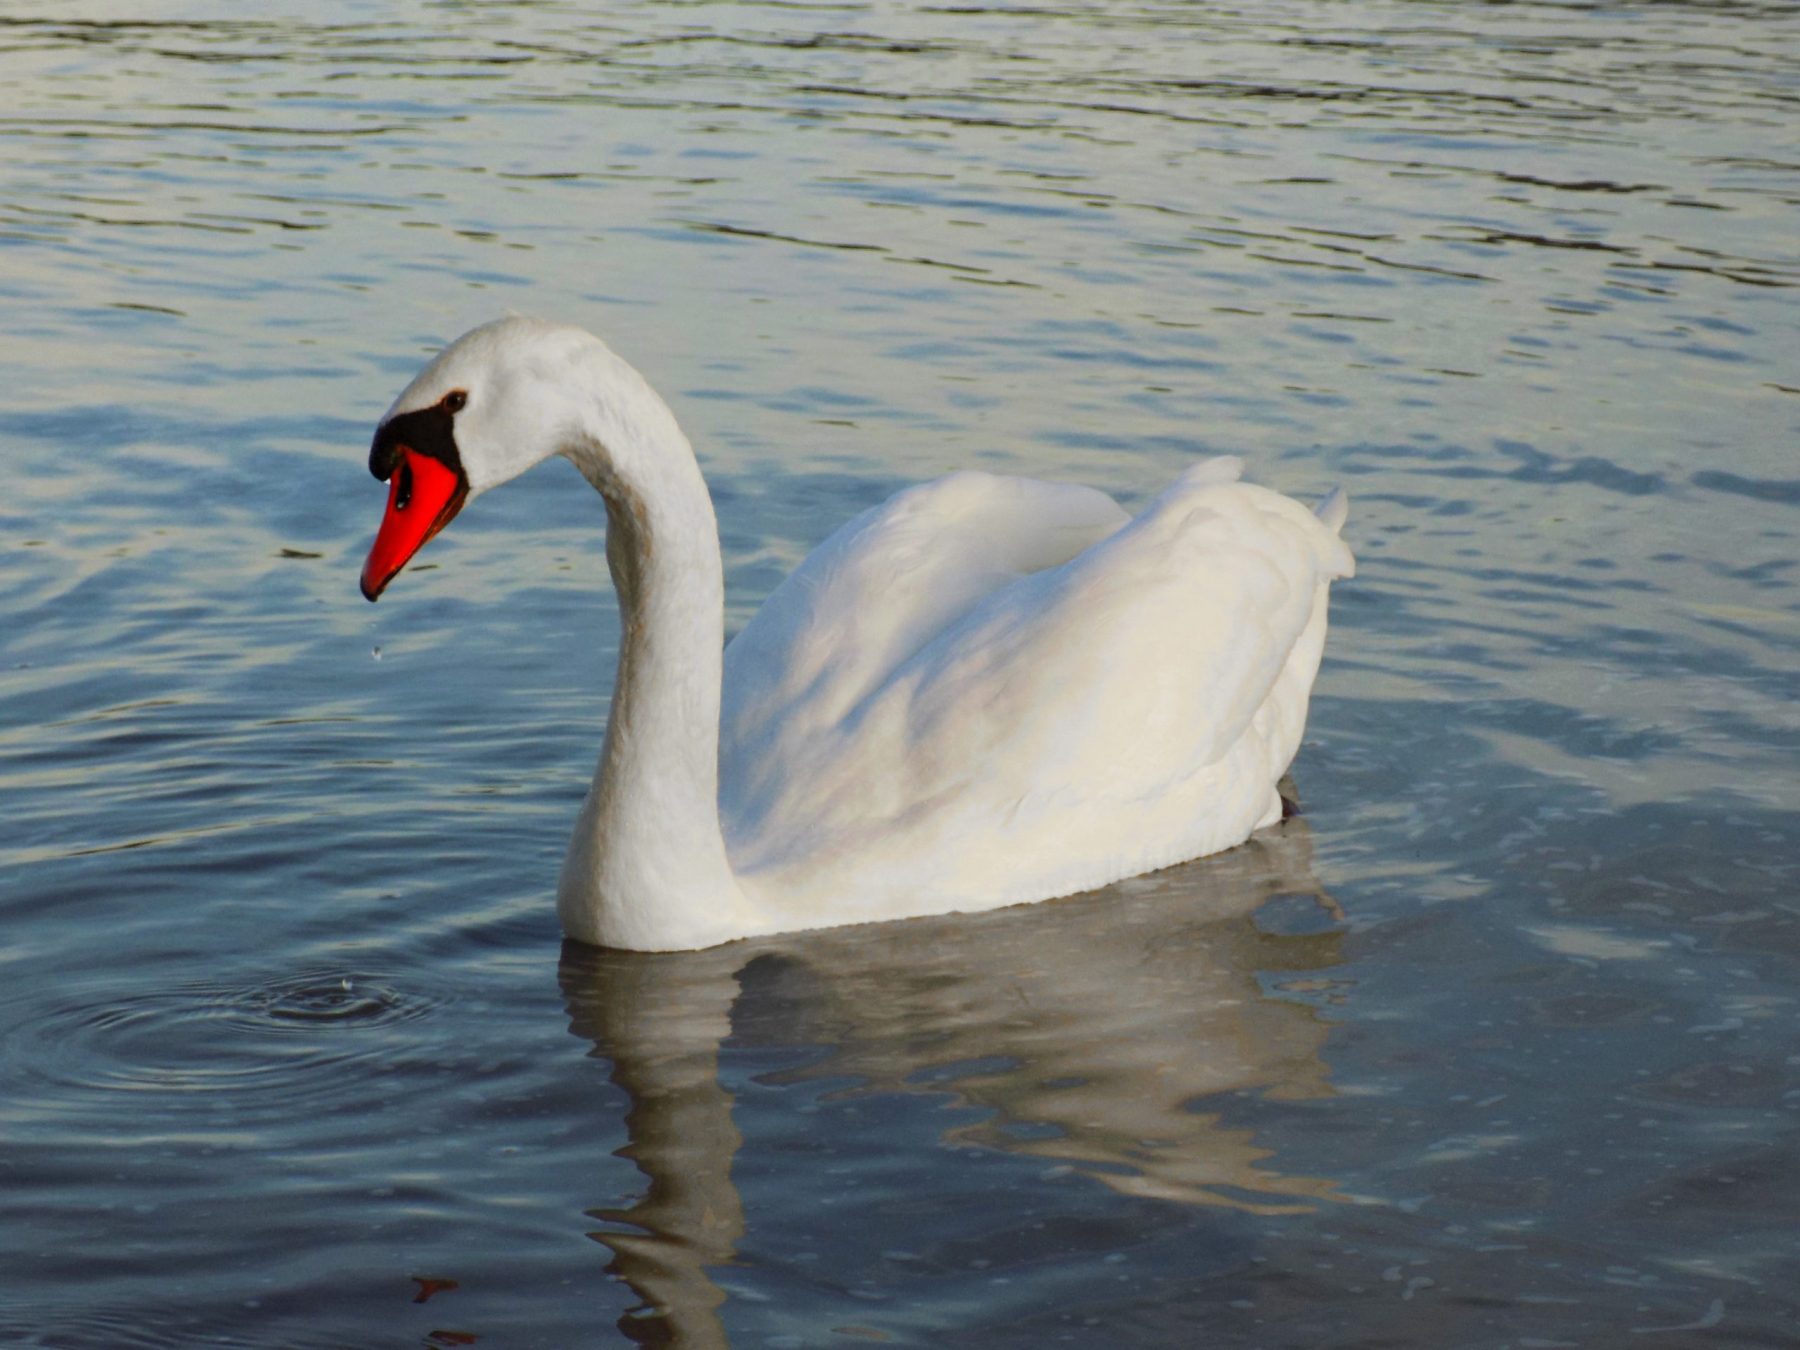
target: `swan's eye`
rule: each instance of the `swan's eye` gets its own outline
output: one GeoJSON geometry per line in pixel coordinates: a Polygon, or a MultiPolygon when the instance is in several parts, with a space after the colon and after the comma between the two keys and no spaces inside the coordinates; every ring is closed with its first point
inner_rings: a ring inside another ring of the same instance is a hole
{"type": "Polygon", "coordinates": [[[449,413],[454,414],[461,411],[466,406],[467,400],[467,393],[458,389],[446,395],[442,401],[442,405],[449,413]]]}
{"type": "Polygon", "coordinates": [[[413,476],[410,464],[403,461],[398,471],[399,476],[394,501],[394,510],[405,510],[410,502],[413,489],[413,476]]]}

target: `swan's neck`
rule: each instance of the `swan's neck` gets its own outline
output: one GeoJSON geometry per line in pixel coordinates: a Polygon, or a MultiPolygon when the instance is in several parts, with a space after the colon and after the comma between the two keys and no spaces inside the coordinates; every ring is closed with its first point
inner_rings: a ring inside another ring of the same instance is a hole
{"type": "Polygon", "coordinates": [[[609,401],[594,408],[592,423],[564,452],[605,497],[608,520],[607,553],[623,626],[605,746],[566,858],[557,901],[565,932],[585,942],[643,950],[706,946],[756,927],[727,859],[718,816],[718,741],[722,667],[723,599],[722,563],[712,503],[690,448],[666,406],[633,371],[627,399],[618,397],[622,373],[608,371],[609,401]]]}

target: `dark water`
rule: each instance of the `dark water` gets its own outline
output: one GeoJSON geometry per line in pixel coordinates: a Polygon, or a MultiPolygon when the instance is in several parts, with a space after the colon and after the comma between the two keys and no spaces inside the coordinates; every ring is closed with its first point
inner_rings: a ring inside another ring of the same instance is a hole
{"type": "Polygon", "coordinates": [[[1800,786],[1800,308],[1800,19],[1780,4],[1281,3],[1238,10],[1136,0],[1044,5],[328,3],[310,6],[0,6],[0,1027],[0,1342],[64,1347],[433,1345],[1780,1346],[1800,1327],[1800,786]],[[734,623],[834,523],[905,482],[968,463],[1090,482],[1138,502],[1199,453],[1244,452],[1257,478],[1300,494],[1345,482],[1362,573],[1334,596],[1334,630],[1296,780],[1305,813],[1235,852],[1069,903],[649,958],[560,948],[550,890],[599,738],[615,646],[596,501],[559,465],[482,501],[373,609],[354,584],[383,497],[361,467],[372,422],[429,349],[508,306],[587,323],[647,370],[699,445],[720,506],[734,623]]]}

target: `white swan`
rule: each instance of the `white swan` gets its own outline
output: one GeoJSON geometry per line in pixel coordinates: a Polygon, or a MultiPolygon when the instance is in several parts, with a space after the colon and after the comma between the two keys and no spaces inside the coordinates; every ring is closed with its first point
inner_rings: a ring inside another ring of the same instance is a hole
{"type": "Polygon", "coordinates": [[[1296,752],[1324,640],[1329,580],[1353,574],[1340,491],[1313,512],[1273,491],[1239,482],[1240,462],[1222,457],[1192,466],[1134,518],[1098,490],[968,472],[905,490],[838,529],[778,588],[726,649],[721,558],[712,504],[691,449],[669,409],[638,373],[588,332],[515,316],[478,327],[449,346],[402,392],[374,435],[370,471],[391,484],[387,511],[361,577],[370,600],[469,499],[561,453],[606,499],[608,556],[624,628],[605,744],[561,873],[557,906],[566,933],[586,943],[640,950],[689,950],[758,934],[995,907],[1071,894],[1232,846],[1281,815],[1276,783],[1296,752]]]}

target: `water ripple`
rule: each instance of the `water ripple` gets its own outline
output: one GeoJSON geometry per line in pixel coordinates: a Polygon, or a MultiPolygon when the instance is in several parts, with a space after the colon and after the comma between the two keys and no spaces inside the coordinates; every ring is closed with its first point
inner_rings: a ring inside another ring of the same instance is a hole
{"type": "Polygon", "coordinates": [[[145,1093],[159,1100],[150,1110],[178,1115],[201,1110],[206,1096],[231,1093],[234,1110],[260,1117],[355,1100],[395,1050],[391,1030],[438,1013],[449,996],[423,993],[377,974],[360,971],[311,971],[253,984],[201,984],[62,1004],[16,1026],[2,1048],[12,1092],[9,1109],[18,1116],[68,1108],[78,1099],[100,1118],[115,1110],[104,1098],[145,1093]]]}

